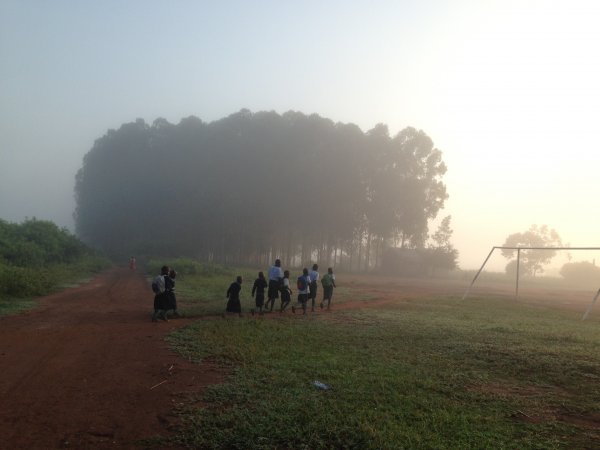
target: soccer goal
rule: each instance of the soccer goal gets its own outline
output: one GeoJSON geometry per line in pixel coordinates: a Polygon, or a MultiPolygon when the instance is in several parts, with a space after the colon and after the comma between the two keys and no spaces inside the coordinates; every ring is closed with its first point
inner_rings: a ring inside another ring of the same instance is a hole
{"type": "MultiPolygon", "coordinates": [[[[505,250],[517,250],[517,262],[515,286],[515,297],[518,298],[519,294],[520,258],[522,250],[545,250],[560,251],[564,250],[568,251],[585,250],[600,250],[600,247],[515,247],[493,246],[488,255],[485,259],[482,265],[474,277],[462,298],[464,300],[469,294],[475,282],[483,270],[486,264],[496,249],[505,250]]],[[[582,320],[586,319],[597,300],[600,295],[600,289],[599,289],[588,308],[584,314],[582,320]]]]}

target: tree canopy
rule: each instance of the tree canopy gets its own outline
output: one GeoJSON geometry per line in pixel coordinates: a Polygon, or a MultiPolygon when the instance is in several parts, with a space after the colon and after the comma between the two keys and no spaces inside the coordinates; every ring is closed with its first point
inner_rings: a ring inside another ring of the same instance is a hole
{"type": "MultiPolygon", "coordinates": [[[[547,225],[531,225],[528,231],[521,233],[515,233],[508,236],[503,246],[508,247],[560,247],[563,245],[560,237],[554,229],[550,229],[547,225]]],[[[549,264],[556,254],[555,250],[521,250],[520,273],[534,276],[538,273],[543,273],[543,266],[549,264]]],[[[502,255],[507,258],[511,259],[515,258],[517,251],[503,248],[502,255]]],[[[516,271],[516,261],[510,261],[507,266],[507,273],[516,271]]]]}
{"type": "Polygon", "coordinates": [[[428,235],[428,222],[435,217],[448,197],[442,177],[446,171],[441,152],[423,131],[407,127],[392,137],[383,123],[364,133],[354,124],[335,123],[327,118],[292,111],[282,114],[242,110],[215,122],[206,123],[195,117],[184,118],[177,126],[159,118],[151,126],[140,120],[125,124],[98,139],[85,157],[77,176],[75,189],[76,205],[75,218],[77,234],[85,241],[113,255],[143,255],[188,256],[217,262],[266,264],[278,256],[289,266],[317,259],[325,264],[341,263],[348,269],[363,269],[377,265],[384,247],[396,242],[407,248],[423,247],[428,235]]]}

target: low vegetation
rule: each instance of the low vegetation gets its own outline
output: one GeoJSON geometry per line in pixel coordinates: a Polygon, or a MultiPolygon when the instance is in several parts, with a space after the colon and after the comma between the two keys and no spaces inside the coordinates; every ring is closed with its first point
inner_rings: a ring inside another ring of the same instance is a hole
{"type": "MultiPolygon", "coordinates": [[[[428,448],[518,448],[522,449],[593,448],[600,438],[600,357],[596,351],[600,338],[598,322],[580,322],[580,312],[551,309],[506,299],[472,297],[464,301],[454,297],[406,299],[362,309],[339,308],[329,313],[320,312],[306,317],[274,314],[263,317],[206,318],[195,322],[170,336],[170,342],[182,355],[198,362],[209,361],[223,365],[226,381],[207,390],[202,398],[194,399],[179,410],[184,424],[175,439],[178,444],[198,448],[230,449],[305,448],[318,449],[359,448],[363,449],[428,448]],[[330,389],[320,389],[314,381],[322,382],[330,389]]],[[[192,306],[202,297],[203,311],[221,311],[225,304],[223,289],[237,271],[198,279],[192,275],[185,276],[183,301],[192,306]]],[[[335,305],[342,306],[345,298],[360,299],[366,304],[375,299],[358,290],[334,293],[335,305]]],[[[241,304],[250,306],[248,285],[241,304]]]]}
{"type": "Polygon", "coordinates": [[[31,298],[45,295],[87,278],[92,274],[108,266],[108,260],[95,253],[65,229],[61,229],[51,222],[32,219],[19,224],[10,223],[0,220],[0,315],[11,314],[32,307],[35,303],[31,298]]]}

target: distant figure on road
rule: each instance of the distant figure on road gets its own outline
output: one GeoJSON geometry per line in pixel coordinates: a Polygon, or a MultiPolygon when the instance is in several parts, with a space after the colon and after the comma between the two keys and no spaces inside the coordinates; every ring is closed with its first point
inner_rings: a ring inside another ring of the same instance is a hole
{"type": "Polygon", "coordinates": [[[337,287],[335,283],[335,276],[331,267],[330,267],[327,274],[322,277],[321,281],[323,288],[323,299],[320,305],[321,309],[323,308],[325,300],[327,300],[327,310],[329,310],[333,292],[334,287],[337,287]]]}
{"type": "Polygon", "coordinates": [[[265,305],[265,311],[269,308],[270,303],[270,310],[272,312],[275,300],[279,297],[279,291],[284,275],[283,271],[281,267],[281,263],[280,259],[276,259],[275,264],[269,268],[268,275],[269,279],[268,284],[268,297],[267,301],[265,305]]]}
{"type": "Polygon", "coordinates": [[[227,291],[226,296],[228,300],[226,308],[226,313],[237,313],[240,317],[242,316],[241,311],[240,293],[242,285],[243,280],[242,276],[237,276],[236,281],[231,284],[227,291]]]}
{"type": "Polygon", "coordinates": [[[133,256],[132,255],[129,261],[129,268],[132,270],[136,270],[136,258],[133,256]]]}
{"type": "MultiPolygon", "coordinates": [[[[262,310],[264,302],[265,290],[268,286],[263,272],[261,270],[258,274],[258,278],[255,281],[253,286],[251,295],[255,298],[255,305],[258,310],[259,314],[263,314],[262,310]]],[[[254,314],[255,310],[253,308],[250,313],[254,314]]]]}

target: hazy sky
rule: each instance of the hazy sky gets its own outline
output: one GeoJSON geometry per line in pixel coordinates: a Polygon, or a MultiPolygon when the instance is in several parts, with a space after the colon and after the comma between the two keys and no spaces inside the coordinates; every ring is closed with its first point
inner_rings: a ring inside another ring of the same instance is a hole
{"type": "MultiPolygon", "coordinates": [[[[0,0],[0,218],[16,222],[34,216],[72,228],[74,176],[95,139],[126,122],[141,118],[150,123],[160,116],[174,123],[192,114],[209,123],[241,109],[312,112],[336,121],[357,123],[364,131],[383,121],[394,134],[408,125],[424,130],[441,150],[448,169],[445,179],[450,198],[440,216],[452,215],[453,243],[460,252],[460,267],[477,268],[493,245],[501,245],[509,234],[525,231],[532,224],[547,224],[572,246],[600,246],[600,214],[595,208],[600,196],[600,157],[596,136],[600,114],[600,2],[575,0],[319,1],[92,1],[0,0]]],[[[498,258],[498,268],[507,262],[498,258]]]]}

